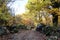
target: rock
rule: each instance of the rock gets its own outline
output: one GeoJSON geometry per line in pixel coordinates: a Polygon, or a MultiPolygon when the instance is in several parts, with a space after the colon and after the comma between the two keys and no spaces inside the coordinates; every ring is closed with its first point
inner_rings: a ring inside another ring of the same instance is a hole
{"type": "Polygon", "coordinates": [[[60,26],[57,30],[57,32],[59,32],[60,34],[60,26]]]}
{"type": "Polygon", "coordinates": [[[42,28],[46,26],[43,24],[38,24],[36,30],[37,31],[42,31],[42,28]]]}

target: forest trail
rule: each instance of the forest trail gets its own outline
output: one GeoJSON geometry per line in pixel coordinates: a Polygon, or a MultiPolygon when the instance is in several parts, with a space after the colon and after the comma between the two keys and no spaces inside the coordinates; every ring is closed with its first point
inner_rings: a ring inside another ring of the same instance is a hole
{"type": "MultiPolygon", "coordinates": [[[[0,37],[0,40],[45,40],[49,37],[45,37],[47,36],[37,31],[31,30],[20,30],[18,33],[5,35],[2,37],[0,37]]],[[[60,40],[60,38],[57,39],[60,40]]]]}
{"type": "Polygon", "coordinates": [[[0,37],[0,40],[46,40],[47,37],[43,34],[39,32],[31,30],[20,30],[18,33],[12,34],[7,35],[3,36],[3,38],[0,37]]]}

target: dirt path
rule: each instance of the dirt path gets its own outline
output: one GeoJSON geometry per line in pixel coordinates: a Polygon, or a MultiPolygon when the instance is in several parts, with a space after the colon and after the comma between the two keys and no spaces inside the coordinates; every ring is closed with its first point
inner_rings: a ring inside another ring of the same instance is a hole
{"type": "Polygon", "coordinates": [[[19,32],[14,34],[10,34],[6,36],[5,37],[4,35],[2,39],[0,37],[0,40],[42,40],[46,40],[46,36],[39,32],[30,30],[22,30],[19,32]]]}

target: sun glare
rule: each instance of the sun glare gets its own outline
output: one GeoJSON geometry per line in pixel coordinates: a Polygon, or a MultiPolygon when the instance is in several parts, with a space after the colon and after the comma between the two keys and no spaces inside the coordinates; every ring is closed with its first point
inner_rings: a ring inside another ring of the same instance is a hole
{"type": "MultiPolygon", "coordinates": [[[[27,0],[15,0],[15,2],[9,7],[12,8],[14,10],[14,14],[17,15],[19,15],[20,13],[20,15],[24,13],[26,9],[26,7],[25,7],[27,2],[29,1],[27,0]]],[[[8,6],[10,5],[9,3],[8,6]]]]}

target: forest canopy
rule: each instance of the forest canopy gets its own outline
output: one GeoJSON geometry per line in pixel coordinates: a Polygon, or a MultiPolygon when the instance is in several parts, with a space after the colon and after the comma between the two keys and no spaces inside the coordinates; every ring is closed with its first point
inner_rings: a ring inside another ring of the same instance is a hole
{"type": "MultiPolygon", "coordinates": [[[[55,13],[59,15],[58,13],[60,13],[59,11],[60,5],[59,6],[60,2],[59,0],[28,0],[28,3],[26,5],[27,10],[26,10],[25,14],[18,16],[20,17],[15,16],[14,18],[11,14],[12,12],[13,11],[9,12],[10,8],[8,7],[7,6],[8,3],[11,2],[13,3],[15,1],[13,0],[14,1],[10,0],[0,0],[0,23],[1,21],[0,25],[5,25],[3,26],[9,25],[9,26],[13,25],[13,23],[15,23],[15,24],[19,22],[17,21],[22,22],[20,21],[23,20],[25,18],[27,18],[33,21],[34,22],[34,26],[35,25],[42,22],[42,16],[43,15],[39,12],[44,11],[43,17],[45,14],[45,18],[43,18],[46,22],[46,19],[48,22],[48,17],[47,19],[48,15],[51,15],[48,13],[55,13]],[[21,18],[19,19],[17,20],[17,18],[21,18]],[[14,22],[15,20],[17,22],[14,22]]],[[[44,23],[46,24],[45,21],[44,23]]],[[[11,5],[10,4],[10,6],[11,6],[11,5]]],[[[21,24],[22,23],[20,23],[20,24],[21,24]]],[[[48,23],[47,22],[47,24],[48,24],[48,23]]]]}
{"type": "Polygon", "coordinates": [[[8,22],[11,22],[13,19],[13,15],[12,17],[7,7],[7,4],[8,0],[0,0],[0,26],[6,26],[11,25],[13,24],[8,22]]]}

